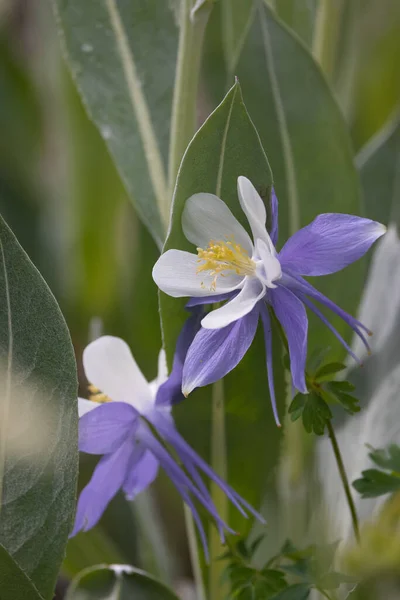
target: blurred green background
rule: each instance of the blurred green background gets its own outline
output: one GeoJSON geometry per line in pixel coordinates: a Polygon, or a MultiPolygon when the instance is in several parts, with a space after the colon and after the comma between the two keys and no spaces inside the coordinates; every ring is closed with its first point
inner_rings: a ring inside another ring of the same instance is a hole
{"type": "MultiPolygon", "coordinates": [[[[62,57],[50,4],[44,0],[0,0],[0,210],[22,245],[49,284],[66,318],[79,361],[87,341],[102,332],[118,335],[127,340],[146,377],[153,379],[161,341],[156,287],[151,278],[151,269],[158,255],[155,243],[138,218],[127,196],[101,136],[88,118],[62,57]]],[[[389,122],[396,118],[400,105],[400,0],[338,0],[331,15],[330,42],[321,53],[322,66],[348,124],[355,156],[389,122]]],[[[143,567],[176,583],[191,578],[181,505],[171,485],[161,476],[151,492],[132,507],[120,495],[113,501],[100,525],[70,542],[63,570],[65,577],[71,577],[84,567],[99,562],[127,562],[143,567]]],[[[204,70],[208,75],[200,84],[199,125],[215,106],[225,90],[225,83],[216,77],[219,54],[217,29],[221,8],[217,6],[209,23],[204,70]]],[[[273,4],[278,15],[310,46],[313,36],[318,2],[310,0],[276,0],[273,4]]],[[[190,409],[178,407],[177,418],[184,430],[191,427],[190,409]]],[[[92,460],[82,459],[81,486],[87,481],[94,464],[92,460]]],[[[210,408],[205,405],[200,416],[206,426],[210,408]]],[[[79,364],[82,394],[86,384],[79,364]]],[[[196,448],[203,443],[192,430],[196,448]]]]}

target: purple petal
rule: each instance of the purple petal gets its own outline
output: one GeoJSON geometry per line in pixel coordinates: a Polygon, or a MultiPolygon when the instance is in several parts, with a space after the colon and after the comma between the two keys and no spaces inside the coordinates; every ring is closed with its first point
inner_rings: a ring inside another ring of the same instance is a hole
{"type": "Polygon", "coordinates": [[[277,197],[275,193],[274,187],[272,187],[270,204],[271,210],[271,229],[270,236],[272,243],[276,246],[278,239],[278,201],[277,197]]]}
{"type": "Polygon", "coordinates": [[[114,497],[123,484],[132,461],[133,454],[135,450],[133,443],[133,439],[127,439],[116,452],[106,455],[102,457],[95,469],[90,481],[82,491],[79,498],[74,528],[70,537],[74,536],[80,531],[86,531],[92,528],[98,522],[111,499],[114,497]]]}
{"type": "Polygon", "coordinates": [[[312,223],[296,232],[286,243],[279,254],[279,259],[283,268],[288,269],[300,275],[317,276],[333,273],[338,271],[362,257],[374,242],[386,232],[386,227],[377,222],[367,219],[345,214],[327,213],[318,216],[312,223]]]}
{"type": "Polygon", "coordinates": [[[253,341],[257,329],[259,310],[257,304],[250,313],[227,326],[220,329],[207,329],[201,328],[190,347],[187,354],[183,370],[182,391],[187,396],[193,389],[210,384],[222,378],[239,363],[253,341]]]}
{"type": "Polygon", "coordinates": [[[268,309],[266,305],[262,303],[260,311],[261,319],[263,324],[264,332],[266,356],[266,360],[268,380],[269,389],[272,407],[275,420],[278,427],[282,427],[278,416],[274,384],[273,365],[272,354],[272,334],[271,321],[268,309]]]}
{"type": "Polygon", "coordinates": [[[305,371],[307,352],[307,341],[308,321],[305,308],[302,302],[290,290],[279,285],[276,289],[270,290],[269,299],[274,311],[284,330],[288,342],[291,366],[291,372],[294,386],[302,393],[307,393],[307,389],[305,381],[305,371]]]}
{"type": "Polygon", "coordinates": [[[131,471],[129,472],[124,484],[123,490],[128,500],[132,500],[140,493],[148,487],[155,479],[158,473],[158,469],[159,463],[151,453],[150,451],[146,450],[139,458],[135,466],[131,467],[131,471]]]}
{"type": "Polygon", "coordinates": [[[135,430],[136,425],[137,413],[132,405],[122,402],[108,402],[83,415],[79,421],[79,450],[91,454],[106,454],[111,453],[117,450],[128,436],[135,430]]]}
{"type": "Polygon", "coordinates": [[[369,352],[370,348],[367,340],[362,331],[363,329],[369,336],[372,332],[359,321],[347,313],[301,277],[294,274],[285,273],[281,283],[293,291],[298,296],[305,294],[316,300],[331,310],[346,322],[361,339],[369,352]]]}
{"type": "Polygon", "coordinates": [[[200,327],[200,322],[204,312],[200,309],[195,309],[192,314],[186,321],[179,335],[176,346],[174,357],[172,370],[166,382],[159,387],[156,397],[156,404],[165,406],[174,404],[184,399],[181,389],[182,385],[182,375],[184,363],[188,349],[200,327]]]}

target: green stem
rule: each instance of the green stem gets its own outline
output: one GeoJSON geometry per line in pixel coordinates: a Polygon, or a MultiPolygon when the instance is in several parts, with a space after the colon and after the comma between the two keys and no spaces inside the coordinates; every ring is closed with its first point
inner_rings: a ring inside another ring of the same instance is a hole
{"type": "Polygon", "coordinates": [[[187,537],[192,568],[196,590],[196,600],[206,600],[205,590],[204,585],[199,555],[194,522],[192,513],[188,506],[184,502],[184,513],[187,537]]]}
{"type": "Polygon", "coordinates": [[[205,29],[212,6],[211,0],[207,0],[195,13],[192,19],[190,13],[192,6],[192,0],[181,0],[180,21],[180,32],[173,101],[171,123],[168,182],[170,191],[169,198],[171,199],[176,177],[181,160],[188,144],[196,131],[197,96],[200,73],[202,51],[205,29]]]}
{"type": "MultiPolygon", "coordinates": [[[[213,384],[212,393],[212,421],[211,444],[211,461],[214,471],[223,479],[227,480],[227,467],[226,444],[225,426],[224,395],[223,380],[220,380],[213,384]]],[[[222,573],[226,566],[224,562],[216,559],[223,553],[224,549],[221,543],[219,533],[214,524],[210,524],[209,536],[210,542],[209,594],[210,600],[219,600],[227,595],[229,591],[228,583],[226,588],[221,582],[222,573]]],[[[228,500],[224,492],[215,483],[211,483],[211,496],[219,515],[223,521],[227,522],[228,518],[228,500]]]]}
{"type": "Polygon", "coordinates": [[[337,465],[347,501],[349,506],[355,537],[358,543],[360,539],[358,519],[346,472],[337,440],[331,421],[328,419],[327,424],[328,433],[332,446],[337,465]]]}
{"type": "Polygon", "coordinates": [[[336,60],[336,50],[340,31],[341,17],[343,9],[343,0],[319,0],[314,33],[313,46],[313,55],[330,80],[334,72],[336,60]]]}

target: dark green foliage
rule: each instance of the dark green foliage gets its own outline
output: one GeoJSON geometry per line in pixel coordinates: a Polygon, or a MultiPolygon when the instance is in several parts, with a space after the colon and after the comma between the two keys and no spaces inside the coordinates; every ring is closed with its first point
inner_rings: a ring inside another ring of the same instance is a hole
{"type": "Polygon", "coordinates": [[[390,444],[387,449],[374,449],[369,454],[370,459],[381,469],[369,469],[362,471],[362,477],[353,482],[353,487],[361,494],[362,498],[371,498],[380,496],[400,489],[400,447],[394,444],[390,444]]]}

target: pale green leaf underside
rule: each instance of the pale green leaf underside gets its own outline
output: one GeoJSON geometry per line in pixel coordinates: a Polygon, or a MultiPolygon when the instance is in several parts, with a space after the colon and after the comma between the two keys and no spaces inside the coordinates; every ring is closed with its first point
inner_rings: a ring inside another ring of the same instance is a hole
{"type": "Polygon", "coordinates": [[[62,559],[75,508],[76,483],[78,464],[77,435],[77,383],[74,353],[66,325],[56,302],[46,284],[5,223],[0,219],[0,292],[1,296],[0,329],[0,378],[3,388],[1,410],[0,480],[2,492],[2,501],[0,511],[0,542],[45,598],[51,598],[54,585],[62,559]]]}

